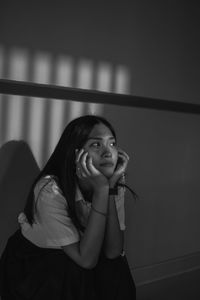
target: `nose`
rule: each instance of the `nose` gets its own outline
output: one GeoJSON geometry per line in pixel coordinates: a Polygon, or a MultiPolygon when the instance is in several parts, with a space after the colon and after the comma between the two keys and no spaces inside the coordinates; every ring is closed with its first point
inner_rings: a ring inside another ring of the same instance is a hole
{"type": "Polygon", "coordinates": [[[111,151],[109,147],[104,147],[103,152],[102,153],[103,157],[110,157],[108,158],[112,157],[112,155],[111,151]]]}

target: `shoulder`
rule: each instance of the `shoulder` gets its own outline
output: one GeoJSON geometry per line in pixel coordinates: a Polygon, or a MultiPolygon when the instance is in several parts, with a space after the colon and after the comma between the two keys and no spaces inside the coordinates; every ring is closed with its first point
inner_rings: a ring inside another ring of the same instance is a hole
{"type": "Polygon", "coordinates": [[[48,193],[56,195],[62,195],[62,192],[59,186],[58,181],[56,177],[51,175],[47,175],[45,176],[40,178],[36,184],[34,189],[34,193],[36,197],[41,193],[48,193]]]}

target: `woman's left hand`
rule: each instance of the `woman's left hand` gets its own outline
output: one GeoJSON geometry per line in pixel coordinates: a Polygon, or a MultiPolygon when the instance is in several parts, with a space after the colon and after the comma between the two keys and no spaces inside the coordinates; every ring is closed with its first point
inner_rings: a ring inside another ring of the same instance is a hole
{"type": "Polygon", "coordinates": [[[128,154],[124,151],[122,149],[118,148],[118,160],[116,168],[113,174],[109,180],[109,185],[110,187],[114,187],[115,185],[120,179],[124,174],[127,168],[128,163],[129,159],[129,158],[128,154]]]}

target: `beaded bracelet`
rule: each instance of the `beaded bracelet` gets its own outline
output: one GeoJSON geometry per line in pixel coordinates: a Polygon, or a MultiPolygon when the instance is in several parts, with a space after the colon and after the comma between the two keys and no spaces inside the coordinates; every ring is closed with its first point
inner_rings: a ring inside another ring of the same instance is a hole
{"type": "Polygon", "coordinates": [[[102,216],[107,217],[108,214],[106,213],[101,212],[97,210],[92,206],[91,205],[92,210],[99,214],[104,215],[102,216]]]}

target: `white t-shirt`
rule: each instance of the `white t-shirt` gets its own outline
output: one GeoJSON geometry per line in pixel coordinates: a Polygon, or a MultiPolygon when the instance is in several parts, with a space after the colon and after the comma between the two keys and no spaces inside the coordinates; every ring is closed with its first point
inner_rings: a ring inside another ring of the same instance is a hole
{"type": "MultiPolygon", "coordinates": [[[[39,180],[35,187],[34,191],[36,210],[34,216],[35,221],[31,227],[24,213],[20,213],[18,217],[18,221],[21,227],[22,234],[30,241],[37,246],[44,248],[55,248],[59,249],[62,246],[68,245],[80,241],[80,234],[70,218],[68,211],[68,205],[66,200],[57,184],[55,179],[50,176],[45,176],[39,180]]],[[[91,209],[91,203],[84,200],[83,196],[77,185],[75,201],[78,201],[77,209],[77,213],[80,221],[83,226],[87,226],[87,222],[91,209]]],[[[124,197],[124,189],[120,187],[119,194],[115,198],[119,222],[121,231],[125,229],[124,197]]]]}

